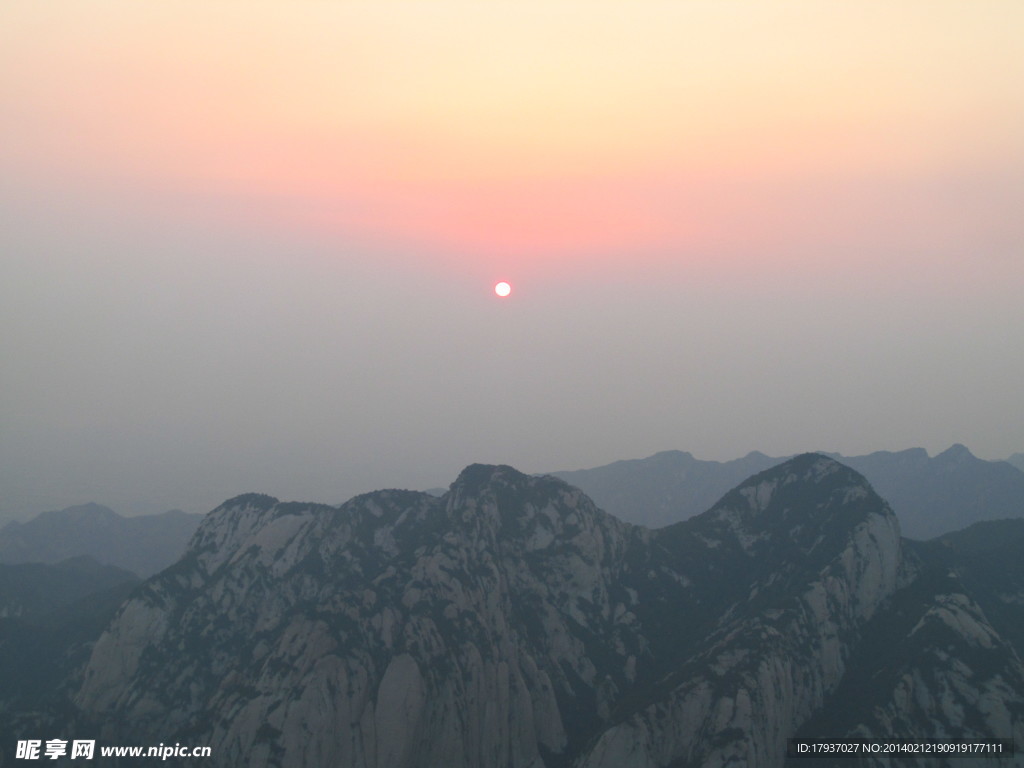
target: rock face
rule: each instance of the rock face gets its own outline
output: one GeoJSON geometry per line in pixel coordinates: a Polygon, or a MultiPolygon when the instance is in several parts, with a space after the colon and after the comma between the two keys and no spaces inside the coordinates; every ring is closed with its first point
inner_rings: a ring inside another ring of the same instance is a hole
{"type": "MultiPolygon", "coordinates": [[[[255,494],[230,500],[205,518],[183,559],[139,588],[96,643],[74,704],[110,743],[187,743],[211,745],[220,765],[381,768],[506,766],[520,768],[784,764],[785,741],[830,708],[865,643],[903,626],[887,618],[897,605],[973,647],[988,676],[963,677],[957,702],[912,710],[906,704],[915,671],[910,666],[871,689],[860,719],[844,724],[851,733],[898,727],[919,738],[952,731],[951,708],[970,713],[970,731],[1020,739],[1021,706],[1020,662],[976,606],[942,590],[917,589],[926,570],[924,555],[904,552],[896,518],[861,476],[831,459],[810,453],[752,477],[700,516],[657,532],[628,525],[598,509],[582,492],[553,477],[530,478],[506,466],[470,465],[442,498],[406,491],[381,491],[357,497],[340,507],[287,503],[255,494]]],[[[932,649],[931,629],[905,633],[907,643],[932,649]]]]}
{"type": "Polygon", "coordinates": [[[702,546],[710,550],[699,575],[692,577],[699,592],[714,596],[724,612],[695,638],[695,649],[659,681],[662,692],[650,697],[643,707],[604,732],[582,764],[586,767],[691,765],[778,765],[787,741],[836,688],[863,627],[896,588],[900,558],[899,526],[885,504],[850,470],[822,457],[805,456],[754,477],[702,516],[663,532],[673,548],[694,553],[702,546]]]}
{"type": "MultiPolygon", "coordinates": [[[[803,738],[832,734],[883,741],[888,738],[922,738],[982,741],[989,737],[1013,738],[1020,745],[1024,698],[1024,671],[1013,645],[1001,636],[972,595],[961,574],[965,562],[949,557],[922,556],[921,545],[911,545],[905,563],[913,578],[869,624],[835,696],[800,729],[803,738]]],[[[1014,759],[959,758],[951,760],[914,756],[902,760],[878,758],[864,763],[873,766],[919,768],[949,765],[960,766],[1022,765],[1024,758],[1019,752],[1014,759]]],[[[787,764],[792,768],[834,764],[797,759],[787,764]]]]}

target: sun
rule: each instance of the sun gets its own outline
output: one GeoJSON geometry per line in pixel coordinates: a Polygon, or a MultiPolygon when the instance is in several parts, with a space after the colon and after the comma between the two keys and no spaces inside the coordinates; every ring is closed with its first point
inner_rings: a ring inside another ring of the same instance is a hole
{"type": "Polygon", "coordinates": [[[496,295],[503,298],[509,296],[512,289],[510,284],[505,281],[500,281],[494,287],[494,291],[496,295]]]}

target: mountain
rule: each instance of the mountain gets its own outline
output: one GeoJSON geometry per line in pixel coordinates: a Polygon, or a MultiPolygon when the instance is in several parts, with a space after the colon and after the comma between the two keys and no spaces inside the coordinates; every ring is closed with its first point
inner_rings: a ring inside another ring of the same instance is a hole
{"type": "Polygon", "coordinates": [[[596,468],[549,473],[581,489],[603,509],[624,520],[654,528],[659,528],[694,516],[707,510],[729,490],[750,476],[780,463],[786,459],[769,457],[755,450],[741,459],[724,462],[698,460],[691,453],[679,451],[664,451],[644,459],[624,460],[596,468]]]}
{"type": "MultiPolygon", "coordinates": [[[[1024,560],[1019,556],[1024,542],[1024,519],[984,522],[928,542],[904,542],[908,566],[915,573],[909,587],[894,594],[889,607],[868,625],[863,642],[850,661],[850,670],[831,702],[803,726],[800,736],[806,739],[832,732],[877,739],[892,733],[910,732],[955,711],[954,722],[963,721],[979,708],[989,710],[994,733],[1009,733],[1020,716],[1020,707],[988,706],[993,702],[1006,703],[1006,690],[1020,694],[1024,682],[1016,671],[1024,646],[1024,560]],[[977,670],[996,662],[1004,671],[989,675],[986,683],[979,685],[977,670]]],[[[808,768],[834,763],[795,759],[791,766],[808,768]]],[[[960,731],[946,728],[945,738],[959,738],[960,731]]],[[[1020,764],[1023,756],[1019,755],[1007,764],[1020,764]]],[[[963,765],[958,758],[949,765],[963,765]]]]}
{"type": "MultiPolygon", "coordinates": [[[[925,540],[984,520],[1024,516],[1024,473],[1007,463],[978,460],[966,447],[958,444],[931,459],[921,447],[897,452],[883,451],[857,457],[826,454],[863,474],[882,497],[889,501],[899,518],[904,535],[925,540]]],[[[704,510],[743,478],[786,460],[754,452],[741,459],[727,462],[702,461],[685,452],[669,451],[638,460],[622,461],[592,469],[552,473],[584,490],[600,507],[627,521],[655,528],[686,519],[704,510]]]]}
{"type": "Polygon", "coordinates": [[[1024,472],[1024,453],[1015,453],[1005,461],[1013,466],[1014,466],[1024,472]]]}
{"type": "MultiPolygon", "coordinates": [[[[911,544],[901,539],[895,515],[861,475],[826,456],[806,454],[755,475],[731,490],[702,515],[657,531],[622,522],[597,508],[583,492],[554,477],[528,477],[507,466],[471,465],[442,496],[390,489],[356,497],[340,507],[287,503],[260,494],[233,498],[204,518],[181,561],[139,586],[95,644],[74,698],[75,720],[51,732],[100,734],[106,743],[185,743],[211,745],[220,765],[304,766],[586,768],[753,765],[771,768],[785,763],[786,740],[819,720],[830,725],[829,736],[1024,738],[1024,671],[1019,656],[982,611],[971,590],[987,588],[982,577],[970,583],[952,567],[966,544],[911,544]]],[[[926,765],[893,759],[891,766],[926,765]]]]}
{"type": "Polygon", "coordinates": [[[168,566],[180,557],[203,516],[175,510],[156,515],[126,518],[101,505],[88,504],[57,511],[45,512],[26,522],[10,522],[0,530],[0,563],[15,564],[32,562],[53,563],[80,556],[89,556],[102,563],[126,569],[142,576],[148,576],[168,566]]]}
{"type": "Polygon", "coordinates": [[[879,451],[865,456],[838,458],[864,475],[882,496],[890,502],[899,517],[904,534],[910,538],[927,539],[964,528],[979,521],[1024,516],[1024,473],[1006,462],[982,460],[976,457],[964,445],[957,444],[930,459],[924,449],[914,449],[892,453],[879,451]]]}

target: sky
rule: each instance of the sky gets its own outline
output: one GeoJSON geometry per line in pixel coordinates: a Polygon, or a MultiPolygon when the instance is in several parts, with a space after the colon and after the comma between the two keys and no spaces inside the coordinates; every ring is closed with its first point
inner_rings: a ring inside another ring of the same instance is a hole
{"type": "Polygon", "coordinates": [[[1024,5],[1018,1],[872,0],[857,3],[615,0],[519,2],[244,0],[161,3],[4,0],[0,14],[0,512],[9,518],[94,500],[128,515],[177,508],[202,512],[243,491],[332,504],[377,487],[443,487],[471,462],[508,463],[530,473],[581,468],[678,448],[707,460],[828,449],[849,455],[921,446],[935,453],[958,441],[989,460],[1024,450],[1024,87],[1024,5]],[[507,299],[493,295],[499,279],[514,288],[507,299]]]}

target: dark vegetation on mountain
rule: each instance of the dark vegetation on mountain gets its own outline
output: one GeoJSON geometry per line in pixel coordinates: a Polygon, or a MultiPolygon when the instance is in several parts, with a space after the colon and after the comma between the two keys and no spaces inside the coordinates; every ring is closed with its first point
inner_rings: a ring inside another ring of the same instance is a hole
{"type": "Polygon", "coordinates": [[[140,580],[133,573],[111,566],[102,565],[87,557],[79,557],[55,564],[0,565],[0,731],[10,734],[25,733],[23,729],[37,722],[40,712],[65,712],[68,708],[67,700],[72,689],[80,681],[75,677],[88,658],[92,645],[140,580]]]}

